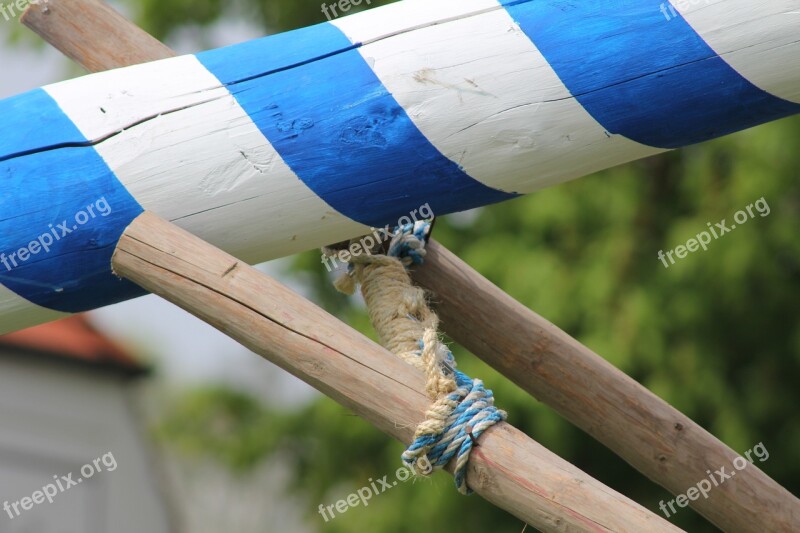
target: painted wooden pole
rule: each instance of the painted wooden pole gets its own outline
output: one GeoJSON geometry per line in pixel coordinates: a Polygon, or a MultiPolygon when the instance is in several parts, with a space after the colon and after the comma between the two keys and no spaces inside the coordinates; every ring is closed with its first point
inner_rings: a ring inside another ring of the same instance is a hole
{"type": "MultiPolygon", "coordinates": [[[[410,443],[416,426],[424,419],[429,403],[422,373],[281,284],[159,217],[147,212],[136,218],[125,232],[113,256],[114,271],[193,314],[284,369],[299,377],[401,442],[410,443]]],[[[478,494],[536,528],[546,531],[620,532],[679,532],[678,528],[580,471],[507,423],[499,423],[481,436],[480,446],[471,453],[466,482],[478,494]]]]}
{"type": "Polygon", "coordinates": [[[800,112],[800,21],[795,0],[710,0],[698,2],[643,0],[564,3],[558,0],[408,0],[307,28],[222,49],[100,73],[46,87],[1,101],[0,174],[0,333],[134,297],[143,291],[110,275],[109,258],[124,228],[147,208],[248,262],[262,261],[363,234],[428,205],[438,215],[490,204],[648,155],[708,139],[800,112]]]}

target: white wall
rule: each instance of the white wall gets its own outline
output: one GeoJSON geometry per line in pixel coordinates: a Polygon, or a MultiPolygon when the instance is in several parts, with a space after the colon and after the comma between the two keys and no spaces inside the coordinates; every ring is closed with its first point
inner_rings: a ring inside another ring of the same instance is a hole
{"type": "Polygon", "coordinates": [[[13,518],[0,508],[0,533],[164,533],[171,531],[166,506],[158,480],[158,473],[142,437],[140,424],[131,407],[130,382],[120,377],[30,355],[15,358],[0,354],[0,506],[18,501],[72,471],[74,481],[81,477],[81,467],[110,452],[114,456],[105,458],[111,466],[99,463],[102,471],[55,496],[52,503],[45,501],[13,518]],[[110,472],[115,460],[117,468],[110,472]]]}

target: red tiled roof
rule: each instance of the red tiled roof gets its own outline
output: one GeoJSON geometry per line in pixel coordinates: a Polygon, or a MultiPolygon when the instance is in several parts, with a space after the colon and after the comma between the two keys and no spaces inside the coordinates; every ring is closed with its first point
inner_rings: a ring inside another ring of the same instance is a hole
{"type": "Polygon", "coordinates": [[[16,347],[68,360],[73,360],[100,366],[112,367],[136,373],[143,371],[144,367],[118,345],[95,329],[83,315],[76,315],[65,319],[0,336],[0,346],[16,347]]]}

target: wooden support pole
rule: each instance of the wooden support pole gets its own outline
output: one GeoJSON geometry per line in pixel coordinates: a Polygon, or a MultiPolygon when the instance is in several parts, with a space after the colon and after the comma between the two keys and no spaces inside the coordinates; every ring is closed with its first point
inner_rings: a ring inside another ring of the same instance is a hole
{"type": "Polygon", "coordinates": [[[48,43],[58,43],[58,49],[65,55],[91,72],[96,72],[174,57],[175,53],[168,47],[128,20],[104,2],[93,0],[58,0],[30,4],[29,8],[22,15],[21,22],[43,38],[48,43]]]}
{"type": "MultiPolygon", "coordinates": [[[[402,443],[411,442],[416,425],[423,420],[430,401],[425,394],[422,374],[339,320],[267,276],[147,211],[128,226],[113,255],[114,272],[178,305],[339,402],[402,443]]],[[[490,428],[481,438],[480,447],[473,450],[467,475],[467,484],[480,495],[534,527],[546,531],[590,531],[673,532],[681,530],[590,477],[505,422],[490,428]]]]}
{"type": "MultiPolygon", "coordinates": [[[[425,266],[414,273],[415,280],[435,293],[445,328],[451,336],[531,394],[601,442],[651,479],[674,494],[681,494],[706,476],[706,470],[725,466],[737,454],[689,419],[591,351],[539,316],[516,302],[436,242],[432,242],[425,266]],[[488,323],[495,324],[491,330],[483,326],[488,323]]],[[[108,8],[98,10],[95,0],[49,0],[49,13],[42,4],[32,5],[21,20],[49,42],[91,71],[127,66],[131,60],[149,61],[165,57],[165,46],[108,8]],[[73,44],[76,38],[69,25],[54,23],[48,17],[82,21],[82,33],[103,37],[81,46],[73,44]],[[105,34],[126,37],[126,50],[120,50],[118,41],[104,38],[105,34]]],[[[755,467],[749,467],[708,498],[689,503],[725,531],[751,531],[768,524],[776,531],[800,530],[800,513],[797,499],[755,467]]]]}
{"type": "MultiPolygon", "coordinates": [[[[412,271],[415,282],[432,292],[444,330],[455,340],[535,397],[601,442],[645,475],[674,494],[682,494],[722,466],[731,471],[732,460],[739,455],[700,426],[554,325],[516,301],[469,266],[439,243],[430,241],[425,264],[412,271]]],[[[800,532],[800,501],[754,465],[750,464],[710,492],[708,496],[688,503],[724,531],[775,532],[800,532]]]]}

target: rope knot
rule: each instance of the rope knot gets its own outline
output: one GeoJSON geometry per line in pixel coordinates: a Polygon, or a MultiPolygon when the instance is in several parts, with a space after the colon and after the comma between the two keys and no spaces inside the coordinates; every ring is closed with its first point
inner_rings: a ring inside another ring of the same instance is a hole
{"type": "Polygon", "coordinates": [[[434,469],[441,469],[456,455],[455,478],[456,487],[463,494],[472,493],[466,484],[466,470],[471,450],[483,432],[496,423],[506,419],[506,413],[495,407],[492,391],[485,388],[481,380],[473,379],[456,369],[456,362],[450,349],[440,340],[438,332],[438,317],[429,307],[423,290],[413,285],[406,268],[423,263],[432,225],[430,221],[420,221],[395,228],[386,255],[373,253],[353,257],[349,263],[347,272],[335,282],[336,288],[351,295],[359,284],[368,308],[371,321],[385,347],[426,374],[426,393],[433,402],[426,413],[426,418],[416,429],[414,440],[402,456],[403,462],[419,475],[430,475],[431,469],[418,469],[420,459],[426,458],[434,469]]]}

